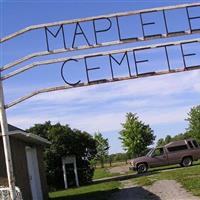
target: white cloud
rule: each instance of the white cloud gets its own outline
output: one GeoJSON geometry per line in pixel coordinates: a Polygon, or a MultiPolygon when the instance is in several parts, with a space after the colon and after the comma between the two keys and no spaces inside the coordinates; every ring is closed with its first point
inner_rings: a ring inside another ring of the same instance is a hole
{"type": "Polygon", "coordinates": [[[152,125],[165,124],[171,124],[179,122],[184,122],[187,116],[187,113],[191,107],[192,106],[182,106],[184,107],[180,107],[171,109],[170,108],[160,109],[153,111],[148,112],[143,114],[141,114],[142,119],[146,122],[152,125]]]}
{"type": "MultiPolygon", "coordinates": [[[[81,113],[68,115],[62,114],[55,115],[42,113],[38,115],[35,113],[30,113],[27,115],[23,115],[13,116],[9,117],[9,121],[14,124],[20,127],[27,128],[32,125],[36,123],[41,123],[47,120],[51,120],[54,123],[59,122],[63,123],[61,124],[69,123],[72,128],[76,128],[87,131],[91,133],[98,131],[104,132],[119,131],[121,127],[121,123],[125,120],[125,111],[116,112],[114,111],[110,112],[106,112],[102,111],[102,112],[93,113],[87,112],[89,113],[81,113]]],[[[170,109],[172,108],[165,108],[150,110],[152,109],[139,113],[138,115],[142,121],[151,125],[166,124],[170,124],[178,122],[183,122],[186,117],[188,111],[191,106],[176,108],[170,109]]],[[[58,112],[59,114],[59,109],[58,112]]]]}
{"type": "MultiPolygon", "coordinates": [[[[121,128],[121,123],[124,122],[126,112],[136,112],[141,120],[153,127],[160,126],[171,127],[176,124],[180,123],[184,123],[190,108],[199,103],[200,95],[200,71],[186,73],[134,80],[126,81],[118,83],[102,85],[70,90],[61,92],[48,93],[43,95],[38,96],[20,105],[8,110],[8,118],[10,123],[23,128],[28,128],[36,123],[42,123],[50,119],[54,123],[60,122],[60,123],[64,124],[68,123],[72,128],[77,128],[92,133],[99,131],[103,133],[118,132],[121,128]]],[[[113,140],[117,140],[117,138],[113,138],[113,140]]],[[[185,127],[182,127],[183,132],[185,127]]]]}
{"type": "Polygon", "coordinates": [[[36,103],[40,105],[44,103],[47,104],[67,104],[72,102],[85,104],[88,103],[98,103],[104,101],[108,101],[113,100],[119,98],[131,96],[138,97],[145,97],[151,95],[155,95],[164,96],[178,94],[189,91],[194,92],[200,93],[200,71],[194,71],[192,72],[173,74],[163,76],[155,77],[143,78],[135,80],[123,81],[124,82],[106,84],[102,85],[98,85],[82,88],[78,88],[69,90],[65,90],[51,93],[47,93],[40,95],[36,96],[28,101],[31,103],[36,103]]]}
{"type": "Polygon", "coordinates": [[[200,83],[196,83],[195,85],[194,83],[194,89],[196,92],[200,92],[200,83]]]}

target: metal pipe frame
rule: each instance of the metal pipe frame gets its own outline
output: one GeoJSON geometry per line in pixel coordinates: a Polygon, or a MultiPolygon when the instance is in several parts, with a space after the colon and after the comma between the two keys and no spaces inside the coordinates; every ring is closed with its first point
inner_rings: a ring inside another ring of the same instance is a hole
{"type": "Polygon", "coordinates": [[[31,93],[16,100],[6,105],[5,106],[6,109],[11,108],[11,107],[20,103],[37,95],[50,92],[62,90],[73,89],[81,87],[90,86],[98,84],[103,84],[108,83],[121,81],[133,79],[148,77],[153,76],[163,75],[177,73],[187,71],[191,71],[200,69],[200,66],[196,66],[194,67],[190,67],[186,69],[184,66],[182,69],[167,70],[158,72],[156,72],[140,74],[134,76],[128,77],[123,77],[112,79],[107,79],[96,81],[95,81],[88,83],[81,83],[75,86],[63,85],[55,87],[51,87],[38,90],[31,93]]]}
{"type": "MultiPolygon", "coordinates": [[[[17,75],[37,66],[55,63],[63,62],[70,59],[74,59],[78,60],[83,59],[86,57],[91,57],[102,56],[111,55],[115,54],[128,52],[132,51],[135,52],[141,50],[151,49],[163,47],[167,52],[167,46],[172,46],[181,45],[182,55],[184,60],[184,56],[188,56],[191,54],[185,55],[183,53],[183,49],[182,45],[191,43],[200,42],[200,38],[195,39],[178,41],[158,44],[132,48],[123,49],[119,50],[115,50],[104,52],[95,53],[70,57],[69,59],[69,57],[54,59],[38,62],[33,63],[13,72],[2,77],[2,80],[5,80],[17,75]]],[[[175,73],[179,72],[195,70],[200,69],[200,66],[197,66],[187,67],[185,63],[185,61],[182,69],[170,69],[168,54],[166,53],[168,65],[168,70],[161,71],[159,72],[152,72],[140,74],[137,71],[135,76],[125,77],[116,78],[94,81],[86,83],[80,83],[76,85],[72,86],[73,85],[66,85],[54,87],[40,89],[11,102],[6,105],[5,106],[6,109],[11,107],[39,94],[49,92],[68,89],[92,85],[106,83],[119,81],[133,79],[143,77],[147,77],[151,76],[162,75],[170,73],[175,73]]]]}
{"type": "MultiPolygon", "coordinates": [[[[185,31],[168,33],[167,23],[166,21],[165,10],[169,10],[185,8],[188,20],[193,19],[193,18],[189,16],[189,13],[188,8],[199,6],[200,6],[200,3],[193,3],[191,4],[185,4],[173,6],[162,7],[150,9],[144,9],[142,10],[111,14],[98,16],[79,19],[62,21],[58,22],[30,26],[24,29],[19,30],[19,31],[0,39],[0,43],[2,43],[15,37],[27,32],[38,29],[50,27],[55,26],[61,26],[69,24],[84,22],[87,22],[92,20],[96,20],[104,18],[111,18],[116,17],[117,23],[119,17],[128,16],[138,14],[140,14],[140,16],[145,13],[163,11],[164,21],[166,29],[166,34],[162,34],[140,37],[136,38],[132,38],[107,42],[90,45],[79,46],[74,48],[73,47],[69,48],[64,48],[47,51],[35,52],[23,57],[23,58],[17,60],[7,64],[6,65],[1,67],[1,71],[3,71],[11,68],[21,63],[29,60],[35,57],[62,53],[66,52],[75,51],[94,48],[106,47],[116,45],[120,45],[133,42],[144,41],[150,40],[158,38],[167,38],[176,36],[187,35],[198,33],[200,33],[200,29],[192,30],[191,24],[189,20],[189,25],[190,29],[185,31]]],[[[118,27],[119,30],[119,24],[117,27],[118,27]]]]}
{"type": "Polygon", "coordinates": [[[124,12],[115,13],[111,14],[103,15],[92,17],[83,18],[77,19],[60,21],[58,22],[48,23],[37,25],[33,25],[20,30],[7,36],[0,39],[1,44],[2,43],[15,37],[32,30],[41,29],[41,28],[57,26],[62,25],[71,24],[79,22],[85,22],[102,18],[109,18],[126,16],[138,14],[142,13],[159,11],[166,10],[170,10],[184,8],[189,7],[200,6],[200,3],[191,3],[189,4],[183,4],[179,5],[169,6],[154,8],[138,10],[134,11],[124,12]]]}
{"type": "Polygon", "coordinates": [[[107,51],[82,55],[74,56],[70,57],[66,57],[53,59],[42,61],[34,62],[30,64],[24,66],[6,75],[2,76],[1,80],[3,81],[28,70],[34,68],[38,66],[43,65],[58,63],[63,62],[70,59],[75,59],[79,60],[84,58],[87,57],[105,56],[111,54],[115,54],[127,52],[131,51],[135,51],[149,49],[163,47],[168,46],[172,46],[183,44],[196,42],[200,42],[200,38],[196,38],[194,39],[186,40],[182,40],[175,42],[170,42],[157,44],[144,46],[139,47],[135,47],[117,50],[107,51]]]}
{"type": "Polygon", "coordinates": [[[6,169],[7,174],[8,178],[8,184],[10,191],[10,196],[11,200],[15,200],[16,196],[15,187],[15,180],[13,166],[12,158],[11,154],[10,137],[9,139],[8,125],[6,113],[4,98],[4,95],[2,82],[0,79],[0,116],[1,132],[1,136],[3,141],[3,145],[5,157],[6,169]]]}

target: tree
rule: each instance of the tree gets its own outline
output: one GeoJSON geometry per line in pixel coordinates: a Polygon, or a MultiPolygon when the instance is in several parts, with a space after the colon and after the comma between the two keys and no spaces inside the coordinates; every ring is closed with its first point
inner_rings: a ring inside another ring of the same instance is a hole
{"type": "Polygon", "coordinates": [[[192,108],[188,114],[188,118],[186,119],[189,123],[189,127],[187,129],[188,134],[192,137],[195,138],[199,143],[200,141],[200,105],[197,106],[192,108]]]}
{"type": "Polygon", "coordinates": [[[172,141],[175,141],[189,139],[191,137],[188,133],[188,132],[184,133],[181,133],[177,135],[176,134],[173,138],[172,136],[172,141]]]}
{"type": "Polygon", "coordinates": [[[107,156],[108,158],[108,154],[109,146],[108,140],[107,138],[103,138],[102,134],[100,133],[95,133],[94,138],[96,142],[97,151],[96,158],[98,160],[100,160],[102,169],[104,167],[104,163],[107,156]]]}
{"type": "Polygon", "coordinates": [[[172,137],[169,135],[168,134],[165,138],[165,144],[167,144],[171,142],[172,141],[172,137]]]}
{"type": "Polygon", "coordinates": [[[85,132],[81,132],[80,130],[72,129],[67,125],[64,126],[59,123],[52,125],[50,121],[43,124],[36,124],[32,127],[27,130],[27,131],[43,137],[48,139],[52,144],[45,148],[44,159],[46,167],[47,181],[50,186],[54,188],[63,188],[64,186],[62,166],[61,158],[70,155],[75,155],[77,161],[78,175],[80,184],[84,184],[90,182],[91,182],[94,170],[90,165],[90,160],[94,158],[96,154],[96,145],[95,141],[92,136],[85,132]]]}
{"type": "Polygon", "coordinates": [[[165,145],[165,142],[163,138],[160,138],[157,142],[157,146],[156,144],[157,147],[165,145]]]}
{"type": "Polygon", "coordinates": [[[126,114],[126,119],[125,123],[122,124],[123,129],[120,132],[120,138],[122,141],[123,146],[124,148],[127,152],[132,154],[132,156],[139,156],[141,153],[142,152],[146,151],[148,146],[152,144],[155,139],[154,133],[150,126],[145,124],[141,121],[138,119],[137,115],[130,112],[126,114]]]}
{"type": "Polygon", "coordinates": [[[165,138],[166,139],[160,138],[157,142],[157,146],[163,146],[169,143],[169,142],[182,140],[187,139],[191,137],[188,133],[188,132],[184,133],[181,133],[174,136],[167,135],[165,138]]]}

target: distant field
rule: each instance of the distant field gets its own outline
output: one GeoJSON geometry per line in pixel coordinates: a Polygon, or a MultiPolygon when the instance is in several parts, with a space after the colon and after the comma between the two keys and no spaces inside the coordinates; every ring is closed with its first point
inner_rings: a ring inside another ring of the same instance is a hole
{"type": "MultiPolygon", "coordinates": [[[[111,167],[119,166],[126,165],[126,162],[124,161],[120,161],[122,162],[113,162],[111,165],[111,167]]],[[[110,163],[105,163],[104,166],[105,168],[110,167],[110,163]]],[[[101,168],[101,165],[99,164],[97,164],[96,168],[101,168]]]]}
{"type": "Polygon", "coordinates": [[[114,167],[129,165],[124,162],[115,162],[117,163],[112,163],[112,165],[110,168],[110,164],[106,163],[104,166],[104,168],[102,168],[98,165],[95,170],[94,173],[93,180],[98,179],[109,177],[117,176],[118,175],[122,175],[119,173],[111,173],[109,169],[113,168],[114,167]]]}

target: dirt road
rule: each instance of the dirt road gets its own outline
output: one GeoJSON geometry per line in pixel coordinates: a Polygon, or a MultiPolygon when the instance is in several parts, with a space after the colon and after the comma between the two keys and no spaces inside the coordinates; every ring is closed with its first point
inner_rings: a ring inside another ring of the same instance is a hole
{"type": "Polygon", "coordinates": [[[129,180],[125,181],[121,181],[121,182],[123,186],[120,191],[114,194],[113,195],[112,200],[200,200],[200,198],[194,196],[190,193],[185,190],[180,184],[173,180],[164,180],[156,181],[152,186],[144,187],[133,185],[133,183],[129,180]]]}
{"type": "Polygon", "coordinates": [[[123,166],[119,166],[113,167],[108,169],[110,173],[118,173],[123,174],[129,171],[129,166],[131,165],[121,165],[123,166]]]}
{"type": "Polygon", "coordinates": [[[114,200],[159,200],[161,199],[157,196],[149,192],[149,191],[142,187],[134,185],[133,184],[132,182],[128,180],[129,181],[121,181],[123,188],[120,189],[120,191],[115,193],[111,199],[114,200]]]}

